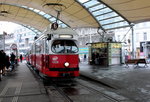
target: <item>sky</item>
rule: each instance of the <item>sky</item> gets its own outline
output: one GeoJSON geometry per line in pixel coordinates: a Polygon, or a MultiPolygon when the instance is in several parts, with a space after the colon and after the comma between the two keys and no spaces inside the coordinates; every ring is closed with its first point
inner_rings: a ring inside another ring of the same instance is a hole
{"type": "Polygon", "coordinates": [[[7,32],[8,34],[13,33],[13,31],[20,25],[10,22],[8,22],[0,21],[0,34],[3,34],[3,31],[7,32]]]}

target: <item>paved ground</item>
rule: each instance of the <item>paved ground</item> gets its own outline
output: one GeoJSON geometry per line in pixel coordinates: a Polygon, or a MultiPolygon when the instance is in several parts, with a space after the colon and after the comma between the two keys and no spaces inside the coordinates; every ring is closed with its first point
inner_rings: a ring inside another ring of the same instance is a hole
{"type": "MultiPolygon", "coordinates": [[[[127,97],[136,102],[150,102],[150,64],[149,67],[143,68],[144,67],[135,68],[131,65],[128,69],[123,65],[124,66],[119,66],[103,67],[90,65],[89,66],[87,62],[81,62],[80,65],[80,74],[100,81],[116,88],[116,92],[121,95],[127,97]]],[[[3,79],[0,83],[0,102],[36,102],[49,102],[49,100],[48,96],[47,96],[42,84],[39,84],[38,80],[36,80],[30,70],[26,66],[24,63],[18,66],[17,71],[14,72],[7,75],[8,76],[3,77],[3,79]]]]}
{"type": "Polygon", "coordinates": [[[19,63],[21,64],[17,67],[15,72],[7,73],[7,75],[3,77],[1,82],[0,83],[0,102],[50,102],[43,85],[38,82],[38,81],[33,75],[29,69],[24,63],[19,63]]]}
{"type": "Polygon", "coordinates": [[[80,65],[80,74],[95,79],[112,86],[117,89],[117,92],[127,97],[136,102],[150,102],[150,66],[149,64],[147,68],[143,67],[143,65],[139,65],[141,66],[137,68],[134,68],[134,66],[130,65],[130,67],[128,68],[125,67],[125,65],[119,66],[121,65],[116,66],[106,67],[96,66],[90,65],[89,66],[87,62],[81,62],[80,65]]]}

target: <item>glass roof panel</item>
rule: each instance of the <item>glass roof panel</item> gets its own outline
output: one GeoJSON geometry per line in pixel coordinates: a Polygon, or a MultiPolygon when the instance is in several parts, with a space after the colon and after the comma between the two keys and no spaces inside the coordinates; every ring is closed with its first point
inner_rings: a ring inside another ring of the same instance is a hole
{"type": "Polygon", "coordinates": [[[51,17],[53,17],[48,14],[45,14],[44,17],[48,19],[51,17]]]}
{"type": "MultiPolygon", "coordinates": [[[[49,23],[53,23],[56,19],[56,17],[50,15],[44,12],[37,9],[32,8],[25,6],[21,6],[17,5],[18,7],[21,7],[32,11],[42,16],[48,20],[49,21],[51,22],[49,23]]],[[[67,28],[68,26],[68,25],[62,22],[61,24],[66,25],[67,28]]],[[[59,19],[58,21],[60,21],[59,19]]],[[[16,6],[16,5],[15,5],[15,6],[16,6]]]]}
{"type": "Polygon", "coordinates": [[[102,25],[104,24],[111,23],[109,22],[113,23],[114,22],[123,21],[123,20],[120,16],[118,17],[112,18],[100,21],[102,25]]]}
{"type": "Polygon", "coordinates": [[[112,29],[117,28],[126,27],[130,25],[125,21],[124,22],[120,22],[108,25],[102,26],[106,29],[112,29]]]}
{"type": "Polygon", "coordinates": [[[26,6],[21,6],[24,8],[29,8],[26,6]]]}
{"type": "Polygon", "coordinates": [[[106,30],[111,29],[119,28],[129,26],[128,20],[127,22],[121,15],[114,11],[102,2],[99,0],[89,0],[85,2],[82,1],[84,0],[76,0],[84,7],[92,14],[102,27],[102,29],[106,30]]]}
{"type": "Polygon", "coordinates": [[[29,29],[35,33],[37,34],[41,34],[42,32],[30,26],[29,26],[22,24],[21,25],[29,29]]]}
{"type": "Polygon", "coordinates": [[[33,11],[38,13],[39,12],[41,11],[37,9],[34,9],[33,11]]]}
{"type": "MultiPolygon", "coordinates": [[[[31,10],[35,10],[34,9],[30,7],[30,8],[25,7],[26,8],[31,10]]],[[[24,8],[24,6],[22,6],[23,8],[24,8]]]]}
{"type": "Polygon", "coordinates": [[[35,30],[35,28],[32,28],[30,29],[35,30]]]}
{"type": "Polygon", "coordinates": [[[53,17],[49,19],[49,20],[53,22],[57,19],[53,17]]]}
{"type": "Polygon", "coordinates": [[[35,29],[34,31],[37,32],[39,31],[35,29]]]}
{"type": "Polygon", "coordinates": [[[80,0],[81,3],[85,3],[86,2],[90,0],[80,0]]]}
{"type": "Polygon", "coordinates": [[[100,3],[99,2],[95,0],[92,0],[83,4],[84,6],[89,7],[93,5],[100,3]]]}
{"type": "Polygon", "coordinates": [[[66,25],[62,23],[60,26],[63,28],[64,28],[68,27],[66,25]]]}
{"type": "Polygon", "coordinates": [[[91,12],[99,9],[105,8],[106,6],[102,4],[95,6],[91,8],[89,8],[91,12]]]}
{"type": "Polygon", "coordinates": [[[95,17],[98,19],[96,20],[100,20],[99,21],[107,18],[118,17],[120,15],[115,14],[117,13],[112,12],[110,13],[109,13],[99,16],[95,17]]]}
{"type": "MultiPolygon", "coordinates": [[[[42,11],[40,11],[39,14],[42,15],[46,15],[44,14],[47,14],[42,11]]],[[[45,17],[46,16],[44,16],[44,17],[45,17]]]]}
{"type": "Polygon", "coordinates": [[[99,15],[109,12],[113,11],[112,10],[108,8],[104,8],[106,9],[102,9],[95,12],[93,12],[93,15],[97,16],[95,15],[99,15]]]}

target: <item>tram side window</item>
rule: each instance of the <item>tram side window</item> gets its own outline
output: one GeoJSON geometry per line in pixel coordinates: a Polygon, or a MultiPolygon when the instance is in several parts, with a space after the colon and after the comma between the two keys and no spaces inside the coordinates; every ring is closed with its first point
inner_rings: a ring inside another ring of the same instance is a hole
{"type": "Polygon", "coordinates": [[[31,48],[31,53],[34,54],[35,54],[35,46],[33,44],[31,48]]]}
{"type": "Polygon", "coordinates": [[[31,51],[30,51],[33,55],[33,44],[31,47],[31,51]]]}
{"type": "Polygon", "coordinates": [[[45,52],[48,53],[49,53],[49,49],[48,42],[46,39],[45,46],[45,52]]]}
{"type": "Polygon", "coordinates": [[[41,49],[40,53],[43,54],[44,52],[44,39],[40,40],[40,49],[41,49]]]}
{"type": "Polygon", "coordinates": [[[38,41],[35,45],[35,50],[36,54],[40,54],[41,52],[41,47],[39,42],[38,41]]]}

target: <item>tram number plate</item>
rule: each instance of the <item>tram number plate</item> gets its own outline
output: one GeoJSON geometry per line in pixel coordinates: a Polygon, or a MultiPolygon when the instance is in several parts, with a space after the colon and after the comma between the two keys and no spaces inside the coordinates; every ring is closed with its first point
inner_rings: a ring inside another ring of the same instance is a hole
{"type": "Polygon", "coordinates": [[[62,73],[62,75],[63,77],[70,76],[70,73],[62,73]]]}

